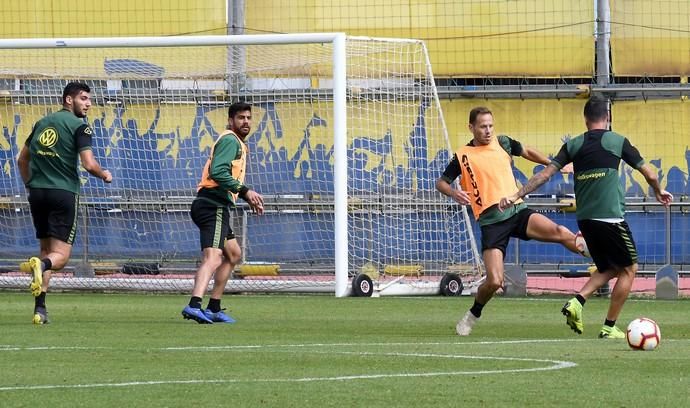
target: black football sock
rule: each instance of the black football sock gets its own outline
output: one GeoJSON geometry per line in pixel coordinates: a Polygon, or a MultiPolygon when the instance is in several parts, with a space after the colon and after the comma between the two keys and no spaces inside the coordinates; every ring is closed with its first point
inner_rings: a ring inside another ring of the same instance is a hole
{"type": "Polygon", "coordinates": [[[41,260],[41,261],[43,265],[43,271],[51,270],[52,268],[52,261],[48,258],[47,257],[41,260]]]}
{"type": "Polygon", "coordinates": [[[208,304],[207,308],[212,312],[215,313],[219,312],[221,310],[220,306],[221,304],[221,300],[219,299],[210,298],[208,304]]]}
{"type": "Polygon", "coordinates": [[[475,300],[473,305],[470,310],[470,311],[476,318],[480,318],[482,313],[483,307],[486,305],[479,303],[475,300]]]}
{"type": "Polygon", "coordinates": [[[577,293],[576,298],[581,305],[584,306],[586,300],[582,295],[578,294],[577,293]]]}
{"type": "Polygon", "coordinates": [[[193,308],[200,309],[201,307],[202,298],[200,297],[192,296],[189,302],[189,306],[193,308]]]}
{"type": "Polygon", "coordinates": [[[35,298],[35,307],[45,307],[45,301],[47,293],[44,291],[40,293],[40,295],[35,298]]]}
{"type": "Polygon", "coordinates": [[[610,327],[614,327],[616,322],[616,320],[611,320],[605,319],[604,325],[610,327]]]}

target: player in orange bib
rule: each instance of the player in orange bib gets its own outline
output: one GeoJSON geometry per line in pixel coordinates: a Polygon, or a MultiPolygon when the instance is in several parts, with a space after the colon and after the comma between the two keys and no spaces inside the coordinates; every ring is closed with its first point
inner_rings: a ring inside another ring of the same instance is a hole
{"type": "Polygon", "coordinates": [[[263,215],[263,197],[244,183],[248,150],[245,141],[250,132],[252,119],[251,106],[242,102],[232,103],[228,110],[228,130],[220,134],[212,148],[197,188],[197,196],[192,204],[190,215],[200,232],[201,264],[196,273],[194,287],[188,304],[181,312],[183,318],[193,320],[201,324],[226,323],[234,323],[235,319],[225,313],[221,307],[221,299],[232,270],[241,260],[241,248],[230,225],[230,210],[235,208],[238,197],[243,199],[257,215],[263,215]],[[206,309],[202,309],[202,299],[213,276],[214,283],[206,309]]]}
{"type": "Polygon", "coordinates": [[[482,254],[486,272],[486,279],[478,288],[473,306],[460,320],[456,327],[457,334],[463,336],[469,335],[474,325],[481,315],[483,308],[497,290],[504,285],[504,256],[510,237],[515,237],[525,240],[535,239],[540,241],[560,243],[572,252],[578,253],[575,244],[574,234],[565,227],[555,223],[548,218],[530,209],[522,201],[502,212],[498,207],[501,198],[514,192],[517,185],[512,169],[512,156],[520,156],[533,162],[545,165],[550,164],[550,160],[540,152],[504,135],[494,136],[493,112],[484,107],[478,107],[471,110],[469,117],[469,129],[474,137],[469,143],[458,150],[440,178],[436,182],[437,190],[463,205],[471,205],[475,217],[481,228],[482,244],[482,254]],[[459,177],[462,189],[454,189],[451,184],[459,177]]]}

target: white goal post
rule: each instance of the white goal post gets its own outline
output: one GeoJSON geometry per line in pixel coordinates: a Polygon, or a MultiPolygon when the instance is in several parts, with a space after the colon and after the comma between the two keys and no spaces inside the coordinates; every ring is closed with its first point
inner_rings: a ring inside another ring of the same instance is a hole
{"type": "Polygon", "coordinates": [[[87,116],[93,129],[95,157],[114,173],[114,183],[106,187],[83,172],[78,236],[69,268],[50,281],[55,288],[105,290],[188,291],[199,257],[198,232],[187,215],[210,146],[227,122],[227,106],[240,99],[253,105],[253,127],[247,139],[250,151],[246,183],[266,197],[266,216],[255,216],[242,204],[233,214],[233,228],[243,249],[243,260],[228,285],[228,291],[246,292],[259,291],[333,292],[339,297],[350,295],[355,277],[369,278],[377,294],[439,294],[441,278],[448,275],[476,277],[481,266],[468,213],[435,191],[434,182],[453,155],[426,48],[419,40],[349,37],[342,33],[260,35],[28,39],[0,39],[0,122],[5,136],[0,181],[0,287],[16,288],[28,283],[28,277],[17,273],[14,265],[37,251],[24,190],[14,161],[34,121],[59,108],[62,86],[76,79],[90,84],[94,104],[87,116]]]}

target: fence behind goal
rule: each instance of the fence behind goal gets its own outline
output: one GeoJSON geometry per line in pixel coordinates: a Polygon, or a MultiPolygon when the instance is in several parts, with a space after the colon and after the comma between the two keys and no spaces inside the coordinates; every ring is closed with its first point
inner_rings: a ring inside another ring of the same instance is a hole
{"type": "Polygon", "coordinates": [[[0,273],[0,287],[23,287],[29,278],[16,273],[16,263],[37,254],[38,246],[15,159],[37,119],[60,108],[62,87],[69,81],[85,81],[91,86],[93,103],[87,118],[94,131],[94,153],[104,167],[113,171],[113,183],[106,186],[83,171],[78,235],[69,267],[50,282],[54,288],[190,291],[199,256],[198,230],[189,218],[189,208],[211,146],[227,124],[227,106],[240,99],[253,105],[253,129],[247,139],[249,153],[246,183],[265,197],[266,215],[258,217],[241,204],[233,214],[233,228],[243,249],[243,264],[237,268],[227,289],[239,291],[323,291],[346,295],[350,277],[362,272],[381,282],[391,278],[414,293],[438,293],[440,277],[450,273],[477,274],[479,262],[466,209],[450,203],[434,190],[435,181],[452,154],[425,46],[421,41],[374,39],[325,34],[283,35],[0,41],[0,79],[7,90],[0,94],[0,112],[7,149],[0,151],[4,171],[0,177],[0,257],[4,273],[0,273]]]}

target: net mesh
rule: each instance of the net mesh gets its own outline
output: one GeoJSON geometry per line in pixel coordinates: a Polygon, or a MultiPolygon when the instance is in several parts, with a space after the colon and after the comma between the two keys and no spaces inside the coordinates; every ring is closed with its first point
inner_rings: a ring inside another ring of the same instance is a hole
{"type": "MultiPolygon", "coordinates": [[[[60,107],[62,87],[70,80],[86,81],[91,87],[93,104],[87,115],[94,132],[93,151],[102,166],[113,171],[113,184],[106,185],[82,171],[82,195],[79,210],[79,228],[70,265],[50,283],[54,286],[102,289],[189,290],[199,255],[198,230],[189,218],[189,208],[210,149],[227,122],[227,105],[241,99],[253,105],[253,127],[246,141],[249,149],[246,184],[266,197],[266,215],[257,217],[241,204],[232,214],[233,229],[243,249],[243,263],[235,272],[228,290],[277,290],[332,291],[334,279],[334,227],[333,48],[331,44],[286,44],[177,47],[0,50],[1,72],[7,90],[0,97],[0,116],[3,128],[1,195],[0,259],[5,263],[0,285],[12,287],[26,283],[27,277],[15,274],[17,261],[36,255],[37,247],[26,198],[15,160],[35,121],[60,107]]],[[[434,190],[434,182],[451,157],[449,143],[425,48],[422,42],[347,38],[347,124],[348,262],[351,273],[365,272],[379,279],[402,275],[413,286],[419,283],[438,285],[440,276],[451,271],[477,272],[478,261],[465,208],[451,204],[434,190]]]]}

